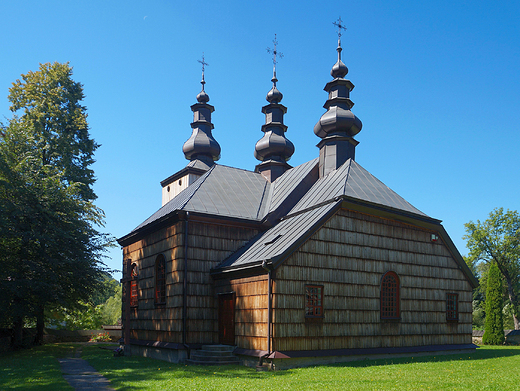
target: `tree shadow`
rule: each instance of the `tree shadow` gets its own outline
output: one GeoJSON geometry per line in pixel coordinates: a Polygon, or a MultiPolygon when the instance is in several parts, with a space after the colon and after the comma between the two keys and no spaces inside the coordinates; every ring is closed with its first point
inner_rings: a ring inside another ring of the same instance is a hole
{"type": "Polygon", "coordinates": [[[367,367],[389,365],[394,365],[427,362],[431,363],[436,362],[467,361],[483,360],[496,358],[516,356],[520,355],[520,347],[499,346],[495,347],[488,346],[486,347],[481,347],[475,351],[471,351],[467,353],[453,354],[421,355],[418,356],[412,355],[408,357],[372,359],[368,359],[341,363],[329,364],[326,366],[343,367],[367,367]]]}

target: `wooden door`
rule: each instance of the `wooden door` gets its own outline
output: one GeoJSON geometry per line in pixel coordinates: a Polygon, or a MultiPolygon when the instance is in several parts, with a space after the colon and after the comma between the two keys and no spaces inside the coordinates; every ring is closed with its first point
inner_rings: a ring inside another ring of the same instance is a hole
{"type": "Polygon", "coordinates": [[[220,294],[218,297],[218,318],[219,340],[219,344],[230,345],[235,345],[235,293],[227,293],[225,294],[220,294]]]}

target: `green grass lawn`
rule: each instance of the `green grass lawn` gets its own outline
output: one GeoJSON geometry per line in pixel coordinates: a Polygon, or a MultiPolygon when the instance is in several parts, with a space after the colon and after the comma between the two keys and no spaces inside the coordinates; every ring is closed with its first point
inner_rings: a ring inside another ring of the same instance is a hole
{"type": "MultiPolygon", "coordinates": [[[[271,372],[256,372],[256,370],[239,366],[211,367],[188,366],[139,357],[113,357],[112,352],[95,345],[83,347],[83,357],[111,381],[113,388],[125,390],[248,390],[323,390],[327,389],[342,390],[520,390],[520,347],[481,347],[475,352],[462,355],[434,356],[379,360],[370,360],[316,367],[302,368],[271,372]]],[[[68,389],[66,384],[59,376],[59,365],[56,358],[74,350],[73,344],[48,345],[27,351],[13,353],[0,358],[0,389],[68,389]]]]}
{"type": "Polygon", "coordinates": [[[60,390],[73,390],[64,379],[57,358],[65,357],[74,353],[74,346],[71,344],[51,344],[35,348],[7,353],[0,354],[0,390],[14,389],[17,390],[47,390],[51,391],[60,390]]]}

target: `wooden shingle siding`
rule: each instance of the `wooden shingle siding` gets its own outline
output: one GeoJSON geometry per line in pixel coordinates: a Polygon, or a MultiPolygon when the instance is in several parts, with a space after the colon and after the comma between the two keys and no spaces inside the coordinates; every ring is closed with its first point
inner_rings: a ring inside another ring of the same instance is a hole
{"type": "Polygon", "coordinates": [[[216,281],[216,293],[235,292],[236,301],[235,306],[235,343],[242,348],[256,350],[267,350],[268,296],[268,280],[267,275],[258,276],[231,280],[220,280],[216,281]]]}
{"type": "MultiPolygon", "coordinates": [[[[130,259],[138,265],[139,274],[138,278],[139,296],[137,309],[131,309],[131,338],[145,340],[182,343],[182,322],[185,244],[185,221],[179,221],[170,227],[161,229],[123,248],[124,259],[130,259]],[[155,303],[155,259],[160,254],[164,255],[166,270],[166,304],[159,307],[155,303]]],[[[217,318],[215,291],[209,270],[246,243],[257,231],[252,229],[220,224],[212,224],[190,221],[188,228],[188,256],[187,343],[216,343],[218,338],[216,322],[217,318]]]]}
{"type": "Polygon", "coordinates": [[[471,344],[472,288],[445,245],[441,241],[431,242],[431,231],[403,223],[347,210],[340,210],[276,270],[273,288],[273,350],[285,351],[296,350],[393,347],[445,344],[471,344]],[[380,286],[382,276],[389,271],[396,272],[400,280],[400,320],[384,321],[380,320],[380,286]],[[305,318],[305,284],[323,285],[323,318],[311,322],[305,318]],[[459,321],[453,324],[446,321],[446,296],[447,292],[459,294],[459,321]]]}

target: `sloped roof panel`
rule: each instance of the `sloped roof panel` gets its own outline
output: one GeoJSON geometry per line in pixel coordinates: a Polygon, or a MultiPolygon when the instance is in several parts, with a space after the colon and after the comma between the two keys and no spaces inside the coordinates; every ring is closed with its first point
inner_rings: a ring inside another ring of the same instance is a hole
{"type": "Polygon", "coordinates": [[[317,158],[293,168],[287,171],[272,184],[272,193],[270,201],[269,212],[276,210],[282,203],[294,190],[300,183],[302,179],[307,176],[309,172],[315,167],[318,162],[318,158],[317,158]]]}
{"type": "Polygon", "coordinates": [[[283,220],[273,227],[261,234],[257,236],[247,245],[242,250],[234,253],[216,268],[239,267],[260,262],[264,260],[272,260],[283,255],[290,249],[300,241],[305,240],[313,231],[317,226],[321,225],[328,214],[336,205],[336,203],[329,203],[316,208],[311,209],[283,220]]]}
{"type": "Polygon", "coordinates": [[[323,178],[320,178],[307,193],[297,204],[290,213],[294,213],[314,206],[331,199],[343,195],[364,201],[423,216],[427,216],[409,203],[385,185],[357,163],[354,160],[350,159],[340,167],[323,178]]]}
{"type": "Polygon", "coordinates": [[[345,184],[344,195],[381,205],[423,216],[428,216],[417,209],[375,177],[362,167],[355,161],[351,160],[349,174],[345,184]]]}
{"type": "Polygon", "coordinates": [[[176,210],[182,210],[186,204],[194,195],[210,174],[214,167],[199,178],[190,186],[185,189],[175,197],[163,206],[156,212],[133,230],[132,232],[136,231],[143,227],[152,223],[171,213],[176,210]]]}
{"type": "Polygon", "coordinates": [[[133,232],[158,220],[175,211],[181,210],[236,218],[260,221],[268,207],[268,196],[270,184],[262,175],[250,171],[219,165],[215,165],[189,187],[185,189],[132,231],[133,232]]]}

